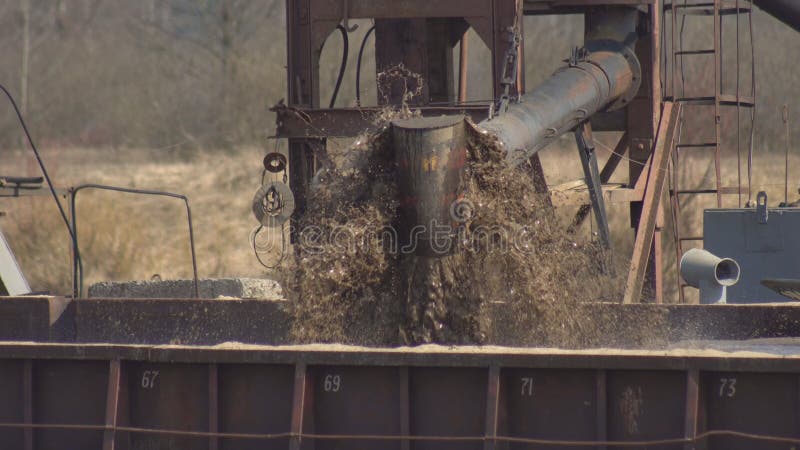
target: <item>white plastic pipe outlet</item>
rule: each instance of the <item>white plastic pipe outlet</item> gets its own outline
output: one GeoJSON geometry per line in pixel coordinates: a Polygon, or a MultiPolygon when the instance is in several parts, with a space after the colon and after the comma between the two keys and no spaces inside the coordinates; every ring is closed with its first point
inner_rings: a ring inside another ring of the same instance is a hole
{"type": "Polygon", "coordinates": [[[681,275],[689,285],[700,289],[700,304],[721,304],[727,302],[727,287],[735,285],[739,281],[740,275],[740,266],[736,261],[730,258],[721,258],[705,250],[699,249],[690,249],[681,257],[680,268],[681,275]]]}

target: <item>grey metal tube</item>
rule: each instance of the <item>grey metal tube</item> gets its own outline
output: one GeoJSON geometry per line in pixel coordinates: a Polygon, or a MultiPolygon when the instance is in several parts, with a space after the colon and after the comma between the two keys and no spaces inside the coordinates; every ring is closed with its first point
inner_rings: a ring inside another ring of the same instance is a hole
{"type": "Polygon", "coordinates": [[[638,90],[641,82],[641,69],[633,51],[639,14],[636,9],[620,7],[600,10],[587,14],[586,56],[561,69],[515,104],[511,105],[506,113],[477,125],[481,130],[494,135],[506,150],[509,164],[515,166],[527,161],[531,156],[563,134],[601,110],[612,110],[623,106],[629,102],[638,90]]]}
{"type": "Polygon", "coordinates": [[[754,4],[761,9],[791,27],[800,33],[800,1],[796,0],[754,0],[754,4]]]}
{"type": "Polygon", "coordinates": [[[705,250],[694,248],[684,253],[679,264],[680,274],[689,285],[700,289],[700,304],[706,304],[727,303],[727,287],[735,285],[740,277],[740,266],[736,261],[730,258],[721,258],[705,250]]]}

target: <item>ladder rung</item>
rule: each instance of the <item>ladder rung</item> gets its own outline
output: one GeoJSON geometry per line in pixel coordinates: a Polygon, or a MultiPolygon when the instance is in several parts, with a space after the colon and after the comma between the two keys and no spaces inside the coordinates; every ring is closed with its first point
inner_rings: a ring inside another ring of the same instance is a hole
{"type": "Polygon", "coordinates": [[[681,97],[677,98],[677,102],[687,105],[714,105],[715,99],[714,97],[681,97]]]}
{"type": "Polygon", "coordinates": [[[665,10],[674,8],[673,6],[677,9],[703,8],[713,7],[715,2],[701,2],[699,3],[687,3],[679,4],[668,3],[663,6],[665,10]]]}
{"type": "MultiPolygon", "coordinates": [[[[725,94],[721,94],[719,97],[719,103],[723,106],[736,106],[737,104],[742,107],[750,107],[754,106],[754,100],[750,97],[739,96],[738,103],[735,95],[725,94]]],[[[713,106],[715,103],[715,97],[711,96],[705,97],[681,97],[676,100],[684,105],[695,106],[713,106]]]]}
{"type": "Polygon", "coordinates": [[[679,51],[675,52],[675,55],[697,55],[714,54],[716,53],[714,49],[702,49],[700,50],[691,50],[679,51]]]}
{"type": "Polygon", "coordinates": [[[706,143],[698,143],[680,144],[676,145],[676,149],[692,149],[713,148],[717,148],[717,142],[708,142],[706,143]]]}
{"type": "MultiPolygon", "coordinates": [[[[689,15],[714,16],[714,2],[702,2],[704,3],[686,4],[675,4],[676,13],[684,15],[689,15]]],[[[719,9],[719,15],[728,15],[740,13],[750,13],[752,9],[750,4],[741,0],[737,10],[737,8],[735,0],[729,0],[731,1],[721,2],[719,9]]],[[[665,4],[665,11],[671,10],[673,6],[672,4],[665,4]]]]}
{"type": "Polygon", "coordinates": [[[741,187],[741,188],[733,186],[724,186],[720,188],[720,195],[731,195],[746,194],[750,193],[747,187],[741,187]]]}
{"type": "Polygon", "coordinates": [[[671,193],[679,195],[689,195],[712,194],[716,194],[718,191],[715,189],[689,189],[687,190],[679,190],[677,191],[671,190],[671,193]]]}
{"type": "Polygon", "coordinates": [[[741,192],[743,194],[747,194],[749,190],[745,187],[740,188],[731,186],[726,186],[719,189],[685,189],[676,191],[671,189],[670,192],[671,195],[694,195],[715,194],[719,193],[721,195],[737,195],[741,192]]]}
{"type": "Polygon", "coordinates": [[[700,236],[691,236],[693,237],[689,237],[679,238],[680,243],[681,242],[692,241],[702,241],[704,237],[700,236]]]}
{"type": "MultiPolygon", "coordinates": [[[[725,105],[737,105],[737,100],[736,95],[728,94],[722,94],[719,96],[720,104],[725,105]]],[[[738,100],[738,104],[743,107],[750,107],[754,106],[754,99],[751,97],[742,96],[740,95],[738,100]]]]}

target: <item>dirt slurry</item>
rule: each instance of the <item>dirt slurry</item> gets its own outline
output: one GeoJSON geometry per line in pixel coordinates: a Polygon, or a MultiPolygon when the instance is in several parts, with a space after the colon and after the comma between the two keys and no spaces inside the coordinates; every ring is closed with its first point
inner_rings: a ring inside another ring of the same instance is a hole
{"type": "MultiPolygon", "coordinates": [[[[561,227],[546,195],[537,194],[532,178],[522,169],[506,167],[503,153],[491,138],[468,124],[468,160],[462,192],[475,208],[473,218],[458,231],[459,247],[454,254],[436,259],[393,252],[382,231],[396,225],[398,208],[396,174],[388,120],[412,114],[407,111],[386,116],[386,124],[378,133],[360,138],[354,145],[331,158],[339,163],[318,173],[311,186],[306,212],[300,223],[295,259],[284,267],[284,282],[295,309],[291,335],[297,343],[330,342],[375,346],[415,345],[429,343],[454,344],[491,344],[492,330],[500,326],[517,338],[516,345],[542,345],[573,347],[598,344],[597,334],[610,324],[596,324],[595,319],[577,314],[576,303],[620,298],[621,279],[606,272],[608,257],[598,244],[580,241],[561,227]],[[503,315],[508,323],[492,324],[488,309],[498,302],[510,311],[503,315]]],[[[637,324],[643,331],[656,324],[637,324]]]]}

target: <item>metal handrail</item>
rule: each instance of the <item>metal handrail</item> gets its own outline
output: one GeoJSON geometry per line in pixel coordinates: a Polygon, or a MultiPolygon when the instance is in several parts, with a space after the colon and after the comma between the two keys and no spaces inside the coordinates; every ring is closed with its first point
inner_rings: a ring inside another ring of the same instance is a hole
{"type": "Polygon", "coordinates": [[[194,298],[199,298],[199,289],[193,227],[191,211],[188,199],[185,195],[164,191],[138,189],[96,184],[84,184],[70,188],[70,201],[71,227],[73,239],[73,297],[80,298],[83,292],[83,265],[78,244],[76,205],[76,200],[78,192],[85,189],[95,189],[134,194],[140,195],[163,196],[183,200],[186,207],[187,215],[193,274],[193,284],[194,298]]]}

